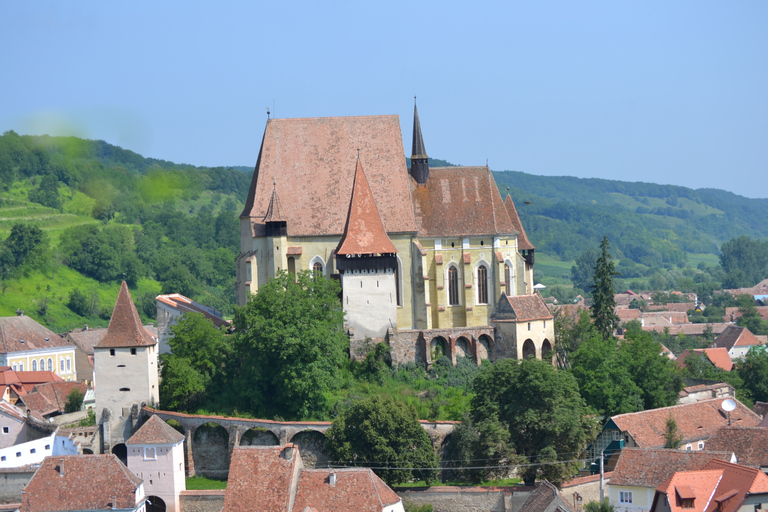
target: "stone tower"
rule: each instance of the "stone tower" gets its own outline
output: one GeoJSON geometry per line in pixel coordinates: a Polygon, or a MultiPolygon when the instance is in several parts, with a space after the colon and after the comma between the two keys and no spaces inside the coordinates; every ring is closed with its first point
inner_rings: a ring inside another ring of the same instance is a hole
{"type": "Polygon", "coordinates": [[[389,328],[397,328],[397,293],[396,274],[397,270],[396,249],[385,230],[359,158],[357,160],[352,194],[344,233],[336,251],[336,260],[343,292],[343,307],[346,314],[347,328],[352,340],[353,356],[355,343],[369,338],[375,341],[384,339],[389,328]]]}
{"type": "Polygon", "coordinates": [[[125,463],[125,442],[131,434],[138,421],[140,409],[143,404],[154,406],[159,402],[158,377],[158,353],[156,340],[144,329],[131,297],[127,284],[123,281],[111,317],[107,333],[99,344],[94,347],[94,371],[96,402],[96,418],[101,427],[102,448],[105,453],[111,452],[116,445],[123,444],[120,452],[114,451],[125,463]]]}

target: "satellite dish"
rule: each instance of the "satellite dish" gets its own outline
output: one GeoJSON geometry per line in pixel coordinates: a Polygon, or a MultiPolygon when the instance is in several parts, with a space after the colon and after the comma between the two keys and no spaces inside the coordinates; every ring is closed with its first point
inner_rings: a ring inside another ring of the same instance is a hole
{"type": "Polygon", "coordinates": [[[736,402],[732,399],[727,399],[722,402],[721,406],[724,411],[729,412],[733,411],[736,407],[736,402]]]}

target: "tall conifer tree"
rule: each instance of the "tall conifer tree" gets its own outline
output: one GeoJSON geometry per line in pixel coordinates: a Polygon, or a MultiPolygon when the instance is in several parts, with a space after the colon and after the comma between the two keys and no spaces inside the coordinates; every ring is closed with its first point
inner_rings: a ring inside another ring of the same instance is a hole
{"type": "Polygon", "coordinates": [[[592,316],[596,330],[606,339],[612,336],[613,330],[618,324],[619,318],[615,313],[616,303],[615,305],[613,280],[614,276],[620,275],[615,269],[615,264],[610,257],[608,239],[604,236],[600,245],[601,253],[596,262],[592,290],[593,303],[591,309],[592,316]]]}

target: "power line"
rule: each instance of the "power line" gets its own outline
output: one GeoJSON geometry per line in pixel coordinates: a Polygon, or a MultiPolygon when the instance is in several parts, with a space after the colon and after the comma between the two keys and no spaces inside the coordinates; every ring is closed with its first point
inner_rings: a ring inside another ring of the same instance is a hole
{"type": "Polygon", "coordinates": [[[429,470],[433,471],[442,470],[468,470],[491,469],[501,469],[503,468],[510,469],[522,467],[532,467],[554,465],[572,463],[580,463],[587,462],[589,459],[575,459],[569,460],[549,462],[531,463],[522,464],[502,465],[468,466],[432,467],[403,467],[381,466],[337,465],[329,464],[328,467],[333,468],[342,469],[360,467],[371,469],[388,470],[429,470]]]}

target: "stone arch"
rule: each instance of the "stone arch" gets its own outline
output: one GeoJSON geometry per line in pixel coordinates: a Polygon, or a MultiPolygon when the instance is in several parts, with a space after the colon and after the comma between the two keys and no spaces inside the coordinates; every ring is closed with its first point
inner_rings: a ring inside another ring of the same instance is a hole
{"type": "Polygon", "coordinates": [[[146,512],[166,512],[166,504],[164,500],[157,496],[147,496],[147,503],[146,512]]]}
{"type": "Polygon", "coordinates": [[[322,267],[322,274],[327,275],[328,268],[326,263],[321,256],[317,255],[310,260],[309,269],[313,271],[315,270],[315,265],[319,263],[322,267]]]}
{"type": "Polygon", "coordinates": [[[425,364],[429,361],[428,354],[430,353],[430,349],[426,340],[423,332],[419,332],[416,343],[415,358],[415,362],[418,364],[425,364]]]}
{"type": "Polygon", "coordinates": [[[295,444],[299,449],[303,461],[306,466],[310,468],[321,467],[327,465],[329,460],[325,447],[326,438],[324,434],[315,430],[304,430],[293,435],[289,441],[295,444]]]}
{"type": "Polygon", "coordinates": [[[179,421],[178,421],[174,419],[168,419],[164,421],[170,426],[183,435],[187,434],[186,433],[184,428],[179,421]]]}
{"type": "Polygon", "coordinates": [[[275,446],[280,444],[277,436],[271,431],[262,427],[253,427],[244,432],[240,438],[240,446],[275,446]]]}
{"type": "Polygon", "coordinates": [[[482,360],[491,359],[492,351],[493,341],[488,335],[484,334],[478,338],[476,345],[476,359],[479,365],[482,360]]]}
{"type": "Polygon", "coordinates": [[[204,476],[214,478],[223,478],[227,476],[230,462],[229,443],[229,435],[226,429],[218,423],[208,422],[196,427],[192,441],[193,464],[196,472],[204,476]]]}
{"type": "Polygon", "coordinates": [[[461,336],[456,339],[454,352],[456,358],[461,357],[473,358],[471,347],[471,343],[465,336],[461,336]]]}
{"type": "Polygon", "coordinates": [[[430,361],[434,363],[438,359],[443,355],[450,358],[450,347],[448,342],[443,336],[437,336],[431,340],[429,346],[429,351],[430,361]]]}
{"type": "Polygon", "coordinates": [[[127,466],[127,446],[123,443],[119,443],[112,448],[111,453],[117,456],[123,464],[127,466]]]}
{"type": "Polygon", "coordinates": [[[541,359],[544,360],[551,359],[551,354],[552,348],[551,344],[549,340],[545,338],[542,344],[541,355],[541,359]]]}
{"type": "Polygon", "coordinates": [[[522,350],[522,358],[527,359],[531,356],[535,358],[536,356],[536,350],[534,342],[530,339],[526,339],[523,345],[522,350]]]}
{"type": "Polygon", "coordinates": [[[82,453],[84,455],[92,455],[93,453],[93,449],[83,448],[82,453]]]}

